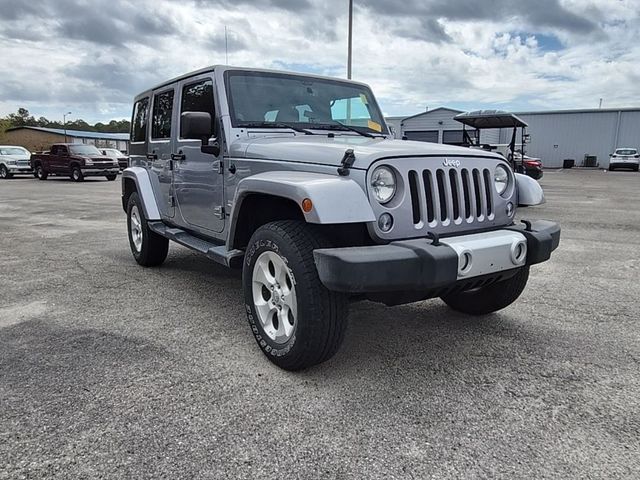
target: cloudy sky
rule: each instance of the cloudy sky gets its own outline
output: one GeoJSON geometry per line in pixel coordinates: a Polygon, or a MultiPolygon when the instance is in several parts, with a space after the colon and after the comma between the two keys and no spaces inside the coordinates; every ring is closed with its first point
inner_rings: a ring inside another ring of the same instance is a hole
{"type": "MultiPolygon", "coordinates": [[[[24,106],[34,114],[57,120],[66,110],[90,122],[129,117],[132,95],[159,81],[211,64],[225,63],[225,24],[228,29],[228,57],[231,65],[262,67],[346,76],[347,0],[0,0],[0,50],[3,67],[0,76],[0,116],[24,106]]],[[[601,97],[604,107],[640,106],[640,0],[355,0],[353,78],[371,84],[386,115],[408,115],[444,104],[462,109],[491,108],[522,110],[597,107],[601,97]]]]}

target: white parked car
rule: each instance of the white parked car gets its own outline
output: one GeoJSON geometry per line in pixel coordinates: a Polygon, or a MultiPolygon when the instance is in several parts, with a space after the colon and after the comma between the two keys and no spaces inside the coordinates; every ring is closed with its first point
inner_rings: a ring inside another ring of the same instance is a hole
{"type": "Polygon", "coordinates": [[[20,146],[16,146],[0,145],[0,179],[7,179],[12,177],[16,174],[32,174],[32,169],[30,163],[30,159],[31,153],[26,149],[20,146]]]}
{"type": "Polygon", "coordinates": [[[609,170],[612,171],[615,169],[631,169],[637,172],[640,166],[640,154],[636,148],[623,147],[625,148],[617,148],[614,153],[610,155],[611,159],[610,158],[609,170]]]}

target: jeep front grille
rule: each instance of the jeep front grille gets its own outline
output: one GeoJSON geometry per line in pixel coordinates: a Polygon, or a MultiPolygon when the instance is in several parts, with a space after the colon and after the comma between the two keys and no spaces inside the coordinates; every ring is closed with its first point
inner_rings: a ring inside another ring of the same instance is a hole
{"type": "Polygon", "coordinates": [[[491,173],[489,169],[467,168],[456,169],[452,168],[447,169],[440,168],[433,170],[426,169],[421,171],[408,170],[409,191],[411,200],[413,225],[425,224],[434,227],[438,225],[446,226],[452,223],[473,222],[480,222],[493,219],[493,202],[491,173]]]}
{"type": "Polygon", "coordinates": [[[370,176],[378,165],[387,165],[396,171],[398,190],[395,198],[383,205],[376,200],[369,188],[368,195],[377,220],[384,212],[393,216],[393,225],[391,230],[384,232],[378,228],[377,222],[371,224],[370,231],[377,240],[386,241],[401,239],[425,237],[430,233],[447,236],[513,224],[514,203],[516,203],[515,180],[511,177],[511,185],[505,194],[499,196],[494,187],[493,173],[498,163],[506,163],[502,160],[489,155],[469,157],[456,156],[454,159],[440,156],[393,158],[380,160],[368,169],[367,180],[370,185],[370,176]]]}

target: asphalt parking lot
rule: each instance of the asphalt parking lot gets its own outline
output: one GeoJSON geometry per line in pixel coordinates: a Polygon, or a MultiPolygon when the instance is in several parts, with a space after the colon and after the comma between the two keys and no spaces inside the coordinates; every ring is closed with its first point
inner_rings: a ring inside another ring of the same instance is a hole
{"type": "Polygon", "coordinates": [[[129,253],[124,214],[119,203],[119,182],[15,179],[0,184],[0,479],[39,478],[461,478],[639,478],[640,467],[640,173],[573,171],[547,172],[541,182],[548,198],[545,206],[520,210],[520,217],[554,219],[563,225],[562,243],[551,261],[533,269],[528,289],[516,304],[494,315],[471,319],[448,310],[438,299],[393,309],[365,302],[353,305],[345,344],[333,360],[301,373],[283,372],[264,359],[248,329],[242,305],[240,273],[227,270],[186,249],[172,244],[168,261],[159,269],[139,268],[129,253]]]}

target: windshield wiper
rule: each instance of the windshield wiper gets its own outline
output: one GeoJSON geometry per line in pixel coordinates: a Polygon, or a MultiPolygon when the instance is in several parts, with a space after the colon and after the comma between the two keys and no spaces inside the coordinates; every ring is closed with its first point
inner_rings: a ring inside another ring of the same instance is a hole
{"type": "Polygon", "coordinates": [[[370,138],[375,138],[379,136],[385,136],[381,134],[379,135],[375,135],[371,133],[363,131],[359,129],[342,123],[336,120],[332,120],[331,123],[319,124],[314,124],[314,128],[325,129],[329,128],[330,129],[340,130],[345,131],[351,131],[363,136],[370,138]]]}
{"type": "Polygon", "coordinates": [[[300,127],[284,122],[243,122],[237,125],[241,127],[266,128],[288,128],[306,135],[314,135],[315,133],[307,129],[300,127]]]}

